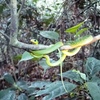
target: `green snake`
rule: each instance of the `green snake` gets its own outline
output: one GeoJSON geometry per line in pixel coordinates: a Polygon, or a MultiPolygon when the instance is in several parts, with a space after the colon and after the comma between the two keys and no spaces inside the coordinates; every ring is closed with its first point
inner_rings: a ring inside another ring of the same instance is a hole
{"type": "MultiPolygon", "coordinates": [[[[78,53],[82,46],[83,46],[89,42],[90,42],[94,39],[93,38],[91,35],[87,35],[87,36],[82,37],[76,40],[71,42],[69,45],[74,48],[75,48],[75,49],[71,51],[67,50],[59,50],[60,47],[64,45],[63,44],[62,42],[58,42],[55,44],[46,49],[42,50],[35,51],[31,51],[32,55],[35,57],[40,57],[40,58],[44,57],[46,59],[46,63],[50,66],[55,66],[60,65],[61,79],[63,87],[66,93],[68,92],[63,81],[62,70],[62,62],[65,60],[66,56],[72,56],[78,53]],[[48,54],[58,49],[60,57],[61,58],[57,61],[53,63],[50,62],[50,57],[46,54],[48,54]]],[[[38,41],[33,39],[30,41],[34,44],[38,45],[38,41]]]]}
{"type": "MultiPolygon", "coordinates": [[[[61,50],[61,57],[59,58],[60,59],[54,62],[50,62],[50,58],[48,54],[54,51],[59,49],[60,47],[64,45],[62,42],[57,42],[57,43],[52,45],[46,49],[34,51],[31,51],[31,52],[34,57],[41,58],[45,58],[46,59],[46,63],[50,66],[52,67],[55,66],[60,65],[60,63],[62,63],[65,59],[67,56],[72,56],[78,53],[82,46],[83,46],[94,39],[93,38],[91,35],[88,35],[84,36],[76,40],[71,42],[69,45],[74,48],[76,49],[70,51],[68,50],[61,50]]],[[[38,45],[38,41],[33,39],[31,39],[31,42],[34,44],[38,45]]]]}

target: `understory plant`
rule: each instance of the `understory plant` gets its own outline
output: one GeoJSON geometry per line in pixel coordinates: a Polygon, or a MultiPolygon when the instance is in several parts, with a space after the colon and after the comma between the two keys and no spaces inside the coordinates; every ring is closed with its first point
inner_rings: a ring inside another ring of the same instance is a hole
{"type": "MultiPolygon", "coordinates": [[[[41,81],[29,82],[21,80],[19,80],[16,82],[13,77],[10,73],[5,73],[4,77],[5,81],[7,81],[10,85],[10,87],[2,90],[0,92],[0,100],[34,100],[38,97],[42,96],[43,99],[41,100],[52,100],[63,95],[64,95],[65,100],[74,100],[79,99],[83,100],[87,99],[92,100],[99,100],[100,96],[100,80],[99,76],[100,66],[100,60],[98,60],[92,57],[88,57],[84,65],[84,72],[82,72],[79,70],[73,69],[62,73],[62,75],[65,80],[63,81],[64,85],[63,87],[62,82],[62,80],[58,80],[53,82],[49,81],[41,81]],[[64,90],[66,89],[66,91],[64,90]],[[65,86],[65,89],[64,88],[65,86]]],[[[76,37],[83,33],[87,28],[82,29],[78,31],[77,31],[83,23],[83,22],[73,27],[66,30],[66,32],[69,32],[76,33],[76,37]]],[[[20,56],[21,60],[18,62],[29,60],[34,58],[29,52],[25,51],[22,56],[21,54],[20,56]]],[[[52,36],[48,38],[52,39],[53,38],[50,31],[46,31],[39,34],[46,37],[47,38],[49,37],[47,36],[52,36]],[[47,33],[48,35],[44,35],[44,33],[47,33]]],[[[39,63],[44,69],[45,72],[49,67],[44,62],[44,60],[40,60],[39,63]]],[[[53,35],[57,35],[56,37],[58,38],[57,32],[52,32],[53,35]]],[[[61,76],[61,73],[57,75],[58,77],[61,76]]]]}
{"type": "Polygon", "coordinates": [[[8,88],[0,91],[0,100],[35,100],[35,98],[39,96],[43,96],[43,100],[53,100],[55,98],[65,94],[65,100],[69,100],[67,99],[74,100],[79,99],[83,100],[87,99],[88,100],[99,100],[100,96],[100,80],[99,76],[100,66],[100,60],[98,60],[92,57],[88,57],[84,66],[84,73],[80,72],[80,71],[75,69],[67,71],[63,73],[62,72],[64,79],[65,77],[64,85],[65,83],[65,87],[67,91],[67,93],[64,89],[61,81],[59,80],[54,82],[46,81],[41,81],[29,82],[18,80],[20,81],[15,82],[14,79],[11,74],[7,73],[4,75],[4,79],[9,83],[11,87],[8,88]],[[69,81],[66,80],[69,79],[69,81]]]}

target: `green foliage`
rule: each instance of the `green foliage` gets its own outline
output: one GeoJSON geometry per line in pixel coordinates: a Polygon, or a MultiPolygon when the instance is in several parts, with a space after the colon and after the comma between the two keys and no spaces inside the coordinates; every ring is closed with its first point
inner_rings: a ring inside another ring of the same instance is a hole
{"type": "Polygon", "coordinates": [[[4,4],[1,0],[0,7],[0,14],[3,14],[3,12],[6,8],[6,4],[4,4]]]}
{"type": "Polygon", "coordinates": [[[33,0],[33,2],[37,3],[39,1],[37,0],[33,0]]]}
{"type": "Polygon", "coordinates": [[[80,83],[82,85],[79,85],[80,88],[83,87],[85,88],[85,92],[87,90],[89,90],[88,94],[91,94],[91,96],[93,99],[94,100],[98,100],[100,97],[100,84],[99,86],[100,82],[100,78],[97,76],[96,76],[100,70],[100,60],[98,60],[92,57],[89,57],[86,62],[85,67],[85,73],[81,73],[80,71],[76,70],[72,70],[65,72],[61,75],[64,75],[62,76],[76,82],[80,83]]]}
{"type": "Polygon", "coordinates": [[[39,65],[43,67],[44,71],[45,73],[47,69],[51,67],[49,66],[48,66],[45,59],[43,59],[39,61],[39,65]]]}
{"type": "Polygon", "coordinates": [[[87,28],[84,28],[80,29],[77,33],[76,31],[76,36],[80,36],[81,34],[87,30],[89,29],[87,28]]]}
{"type": "Polygon", "coordinates": [[[53,82],[47,81],[34,81],[36,82],[31,82],[30,86],[28,87],[31,88],[38,88],[42,89],[43,87],[52,83],[53,82]]]}
{"type": "Polygon", "coordinates": [[[56,32],[52,31],[42,31],[41,30],[40,35],[46,38],[48,38],[52,40],[58,40],[59,36],[60,35],[56,32]]]}
{"type": "Polygon", "coordinates": [[[0,14],[2,14],[4,7],[4,6],[0,4],[0,14]]]}
{"type": "Polygon", "coordinates": [[[18,96],[18,100],[28,100],[28,97],[23,93],[22,93],[18,96]]]}
{"type": "Polygon", "coordinates": [[[80,23],[72,27],[65,30],[65,32],[76,33],[79,28],[85,23],[83,22],[80,23]]]}
{"type": "Polygon", "coordinates": [[[63,1],[61,0],[55,0],[57,1],[51,0],[27,0],[26,3],[28,6],[32,6],[33,8],[37,9],[37,11],[39,14],[39,16],[36,16],[39,18],[37,19],[41,21],[42,20],[43,24],[44,22],[47,27],[52,21],[53,23],[55,19],[59,18],[59,17],[61,14],[63,7],[62,9],[62,5],[63,1]]]}
{"type": "MultiPolygon", "coordinates": [[[[100,85],[99,87],[100,82],[100,78],[97,76],[96,76],[100,70],[100,61],[92,57],[87,59],[85,67],[85,73],[83,73],[78,70],[71,70],[63,73],[63,77],[71,80],[69,81],[71,82],[64,82],[66,90],[69,91],[66,93],[66,91],[64,89],[61,81],[49,82],[51,81],[37,81],[33,82],[19,81],[15,82],[13,77],[12,75],[7,73],[4,75],[4,79],[11,85],[11,88],[6,89],[2,90],[0,90],[0,100],[16,100],[14,99],[21,100],[33,100],[38,96],[45,95],[43,99],[44,100],[50,100],[55,99],[55,98],[64,94],[70,94],[71,96],[68,97],[68,99],[75,96],[75,95],[71,95],[76,92],[76,94],[78,94],[77,92],[80,92],[81,89],[79,89],[83,87],[88,91],[87,93],[91,95],[91,97],[95,100],[99,100],[100,98],[100,85]],[[77,85],[75,84],[80,83],[77,85]],[[74,83],[71,83],[72,82],[74,83]]],[[[43,22],[47,25],[53,21],[56,14],[57,15],[58,15],[57,11],[59,10],[57,9],[61,7],[61,3],[59,2],[58,2],[50,8],[49,7],[47,4],[47,2],[44,6],[43,4],[38,11],[39,12],[41,12],[39,18],[42,19],[42,23],[43,22]],[[53,8],[55,9],[52,9],[53,8]]],[[[78,24],[77,25],[70,28],[66,30],[66,32],[73,33],[75,33],[76,36],[80,35],[89,28],[84,28],[80,30],[78,29],[85,23],[83,22],[82,22],[78,24]]],[[[54,40],[58,40],[59,36],[59,34],[53,31],[41,31],[40,34],[42,36],[49,39],[54,40]]],[[[28,52],[24,52],[20,61],[18,62],[29,60],[35,58],[28,52]]],[[[33,2],[36,3],[40,0],[28,0],[29,4],[29,5],[34,6],[33,3],[33,2]]],[[[44,69],[46,70],[48,67],[45,63],[41,61],[40,64],[40,65],[45,66],[44,69]]],[[[2,13],[4,8],[1,4],[0,7],[0,13],[2,13]]],[[[44,0],[44,4],[45,2],[45,0],[44,0]]],[[[20,58],[19,56],[18,60],[20,58]]]]}
{"type": "Polygon", "coordinates": [[[78,70],[79,71],[76,70],[74,70],[72,71],[78,73],[83,80],[86,80],[86,75],[78,70]]]}
{"type": "Polygon", "coordinates": [[[30,52],[25,51],[22,56],[21,60],[18,62],[25,61],[35,58],[29,53],[30,52]]]}
{"type": "Polygon", "coordinates": [[[87,89],[88,89],[91,96],[92,96],[93,100],[99,100],[100,98],[100,86],[98,86],[97,82],[87,82],[86,85],[87,85],[87,89]]]}
{"type": "Polygon", "coordinates": [[[88,30],[88,28],[81,28],[81,27],[84,23],[85,21],[82,22],[72,27],[65,30],[65,32],[66,32],[70,33],[75,34],[74,37],[78,37],[84,32],[88,30]]]}
{"type": "Polygon", "coordinates": [[[11,74],[5,73],[4,76],[4,78],[8,83],[13,84],[15,83],[13,77],[12,78],[11,74]]]}
{"type": "Polygon", "coordinates": [[[85,67],[86,66],[85,70],[86,69],[85,71],[86,73],[90,78],[97,74],[100,70],[100,60],[98,60],[92,57],[91,57],[87,59],[85,67]]]}
{"type": "Polygon", "coordinates": [[[0,93],[0,100],[15,100],[15,91],[10,91],[12,90],[4,89],[6,90],[1,90],[0,93]]]}
{"type": "Polygon", "coordinates": [[[69,70],[71,71],[69,71],[62,73],[63,77],[67,78],[71,80],[74,80],[75,82],[79,82],[83,83],[82,77],[81,79],[79,72],[78,74],[77,71],[69,70]]]}
{"type": "Polygon", "coordinates": [[[64,86],[65,84],[66,89],[68,92],[66,93],[66,91],[64,89],[61,81],[49,82],[51,81],[40,81],[30,82],[30,85],[28,82],[22,81],[15,82],[13,78],[10,74],[5,74],[4,77],[5,80],[12,85],[11,88],[5,89],[0,91],[0,99],[3,100],[15,100],[16,95],[16,91],[17,93],[19,90],[19,95],[17,97],[18,100],[34,100],[36,96],[37,97],[42,95],[46,95],[43,98],[43,100],[51,100],[55,98],[64,94],[70,94],[69,100],[71,97],[76,98],[74,94],[76,94],[82,89],[86,91],[87,91],[88,96],[90,93],[90,98],[93,98],[93,100],[98,100],[100,97],[100,85],[99,87],[100,82],[100,78],[97,76],[96,76],[100,70],[100,60],[98,60],[92,57],[91,57],[87,59],[85,66],[85,73],[81,73],[79,70],[75,70],[75,69],[65,72],[62,74],[63,76],[64,77],[71,80],[71,82],[69,82],[64,81],[64,86]],[[73,81],[79,84],[78,85],[71,83],[73,81]],[[22,93],[22,91],[27,91],[24,93],[22,93]],[[39,89],[41,90],[37,90],[37,88],[39,89]]]}
{"type": "MultiPolygon", "coordinates": [[[[44,94],[50,94],[46,96],[42,99],[45,100],[51,100],[66,93],[67,94],[62,85],[62,82],[61,81],[57,81],[55,82],[54,82],[50,84],[46,85],[46,87],[44,89],[37,92],[36,91],[36,96],[40,96],[44,94]]],[[[68,82],[64,82],[66,88],[68,92],[68,93],[72,91],[72,90],[76,88],[76,85],[68,82]]]]}

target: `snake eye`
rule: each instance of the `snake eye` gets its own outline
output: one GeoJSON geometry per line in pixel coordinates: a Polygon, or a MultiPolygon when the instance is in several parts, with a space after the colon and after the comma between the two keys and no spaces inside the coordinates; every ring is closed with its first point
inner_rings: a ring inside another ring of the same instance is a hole
{"type": "Polygon", "coordinates": [[[38,40],[34,39],[34,43],[35,42],[38,40]]]}
{"type": "Polygon", "coordinates": [[[36,45],[38,44],[38,40],[34,39],[31,39],[30,42],[36,45]]]}

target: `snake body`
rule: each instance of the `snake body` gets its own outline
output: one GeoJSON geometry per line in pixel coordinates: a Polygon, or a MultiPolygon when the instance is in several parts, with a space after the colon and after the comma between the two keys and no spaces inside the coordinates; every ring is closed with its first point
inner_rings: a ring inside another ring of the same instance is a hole
{"type": "Polygon", "coordinates": [[[93,36],[89,35],[87,35],[82,37],[81,37],[75,40],[76,41],[71,41],[70,46],[74,48],[81,47],[87,44],[88,42],[93,40],[93,36]]]}
{"type": "MultiPolygon", "coordinates": [[[[59,42],[53,45],[48,48],[43,50],[33,51],[31,52],[34,57],[36,57],[40,56],[45,58],[46,59],[46,63],[50,66],[52,67],[55,66],[60,65],[61,77],[62,84],[64,88],[64,89],[66,92],[67,93],[68,92],[63,81],[62,70],[62,62],[65,60],[66,56],[72,56],[78,53],[82,46],[86,45],[87,43],[92,41],[93,39],[94,38],[90,35],[86,36],[80,38],[75,41],[72,41],[69,45],[74,48],[75,48],[75,49],[71,51],[67,50],[61,50],[59,54],[60,56],[59,60],[58,60],[54,62],[50,62],[50,57],[46,54],[48,54],[58,49],[58,51],[60,47],[64,45],[63,44],[62,42],[59,42]]],[[[33,43],[37,45],[39,43],[35,41],[30,41],[33,43]]]]}
{"type": "Polygon", "coordinates": [[[60,63],[61,63],[65,60],[66,56],[72,56],[78,53],[82,46],[86,45],[87,43],[93,40],[93,37],[91,35],[88,35],[84,36],[76,40],[71,42],[69,45],[74,48],[75,48],[75,49],[71,51],[67,50],[61,50],[61,54],[62,53],[60,58],[58,58],[60,59],[54,62],[50,62],[50,56],[49,58],[48,54],[58,49],[62,46],[63,46],[63,43],[62,42],[58,42],[55,44],[46,49],[42,50],[32,51],[30,52],[34,55],[32,56],[38,56],[36,57],[40,56],[44,57],[46,59],[46,63],[50,66],[52,67],[55,66],[60,65],[60,63]]]}
{"type": "Polygon", "coordinates": [[[50,60],[49,56],[47,55],[42,56],[45,58],[46,58],[46,63],[50,66],[52,67],[55,66],[59,65],[62,61],[63,62],[66,57],[65,53],[64,55],[63,53],[60,59],[56,61],[51,63],[50,60]]]}
{"type": "Polygon", "coordinates": [[[50,46],[49,48],[41,50],[34,51],[30,51],[35,55],[43,55],[48,54],[56,50],[62,46],[63,46],[63,43],[62,42],[58,42],[55,44],[50,46]]]}

